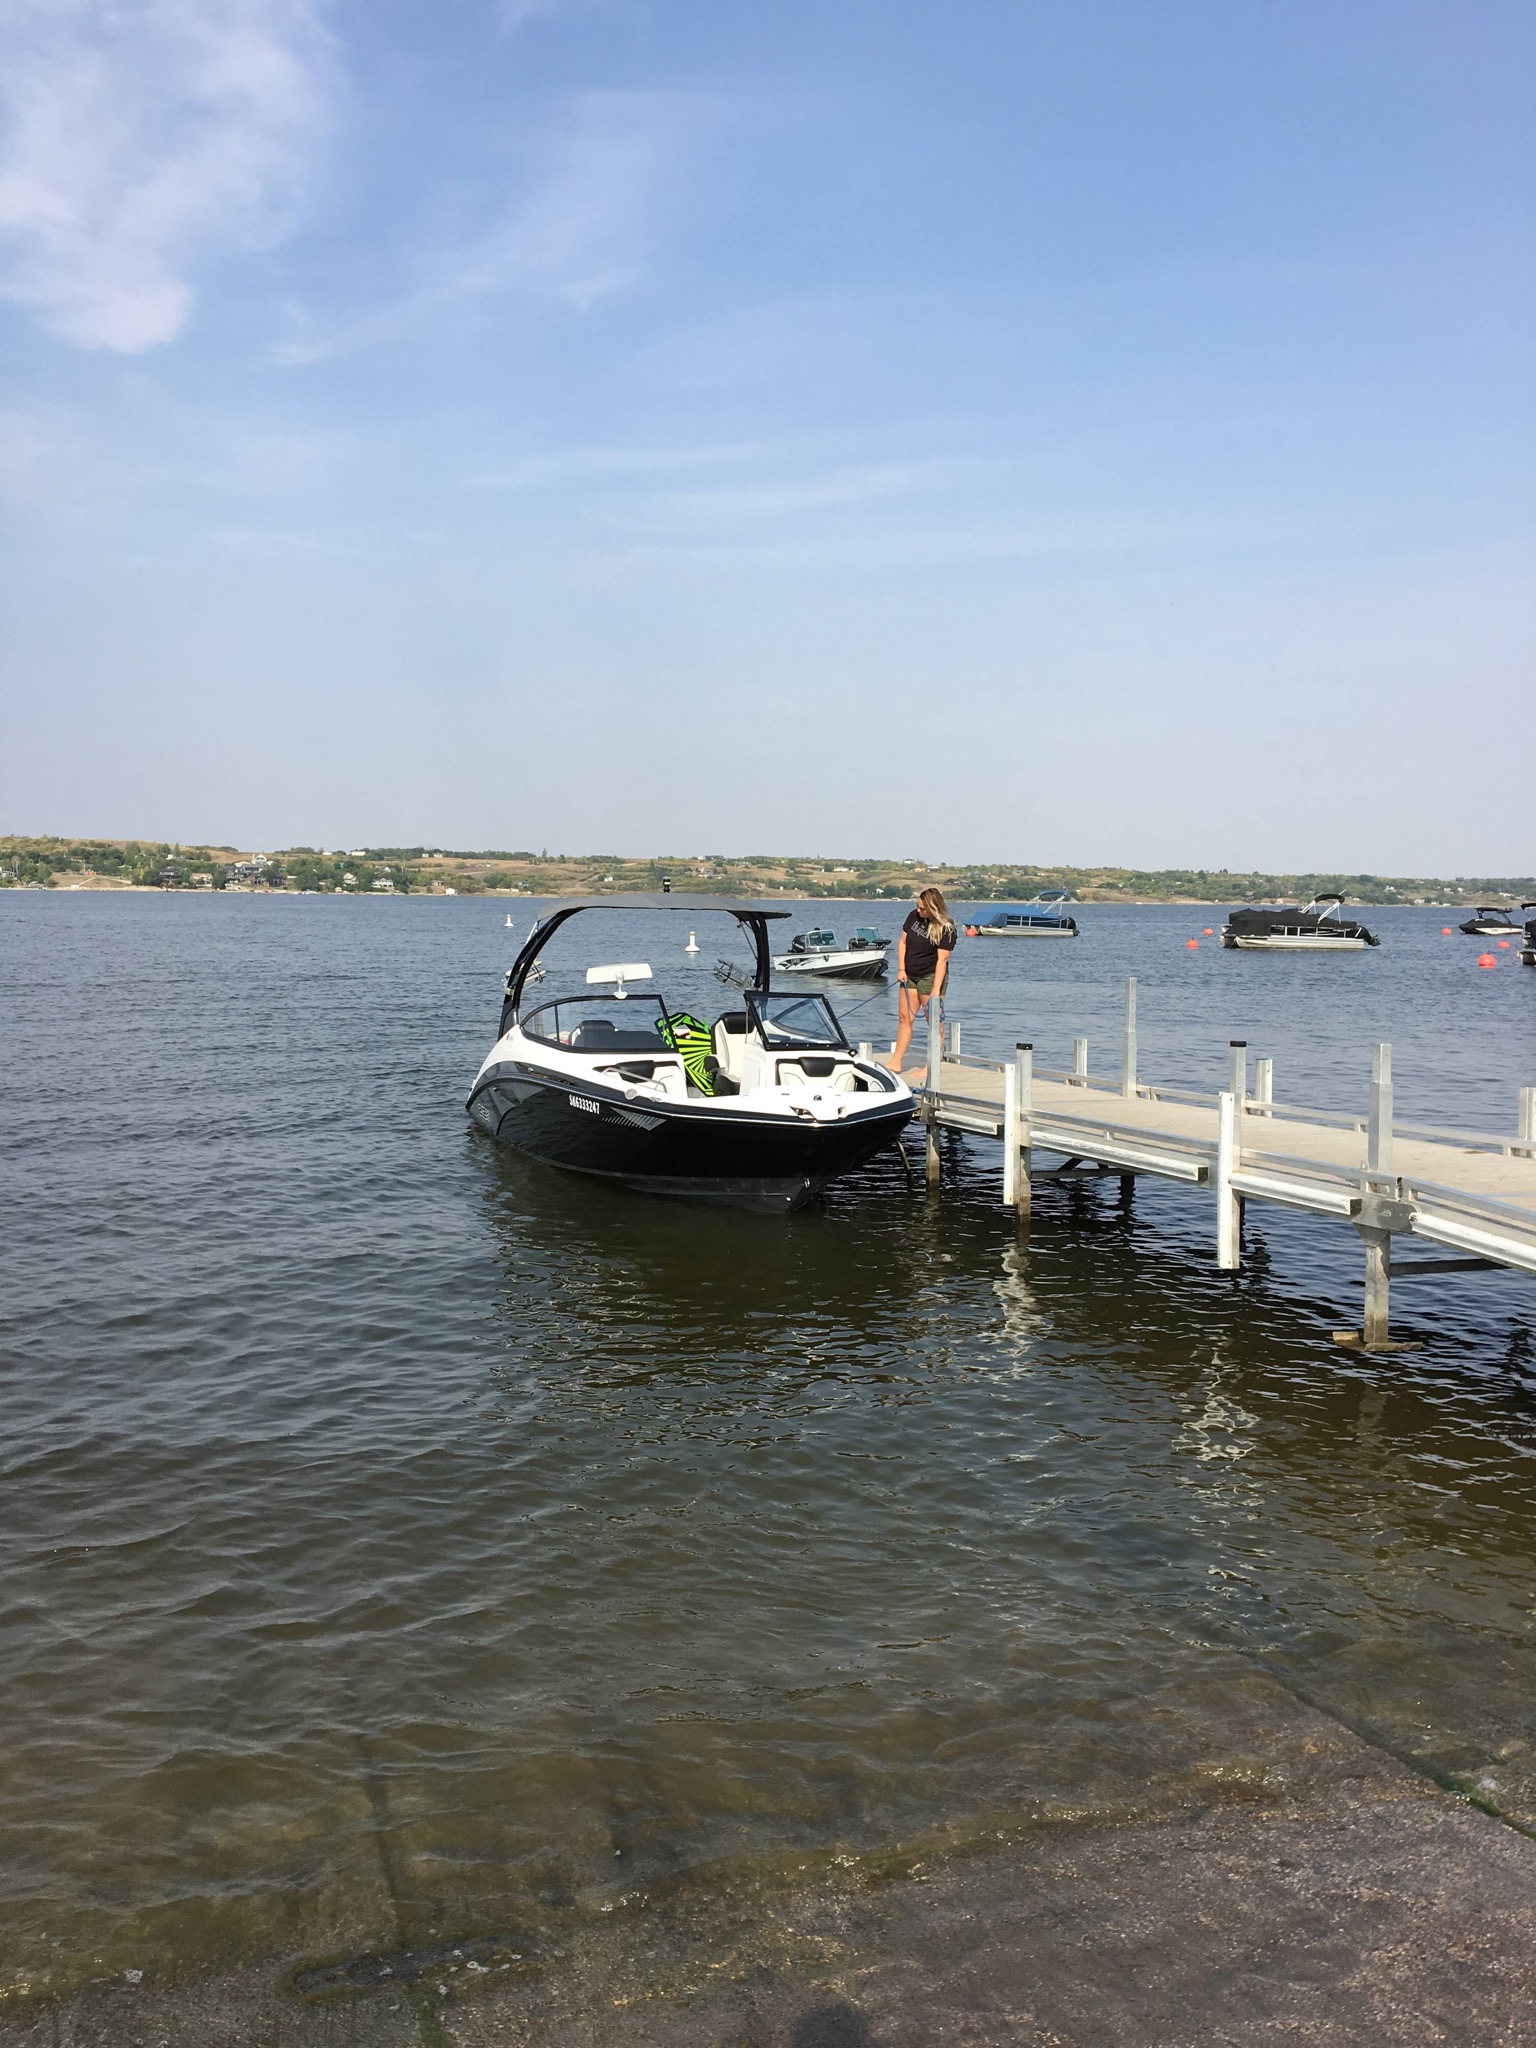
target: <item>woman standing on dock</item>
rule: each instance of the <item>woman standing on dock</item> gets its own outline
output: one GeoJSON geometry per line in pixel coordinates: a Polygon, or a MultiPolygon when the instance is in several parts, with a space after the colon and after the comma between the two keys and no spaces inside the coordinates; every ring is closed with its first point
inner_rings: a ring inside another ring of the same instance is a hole
{"type": "Polygon", "coordinates": [[[940,1000],[946,980],[949,959],[957,940],[957,931],[941,890],[929,886],[918,895],[916,907],[904,923],[897,946],[898,1032],[888,1065],[893,1072],[900,1073],[918,1014],[940,1000]]]}

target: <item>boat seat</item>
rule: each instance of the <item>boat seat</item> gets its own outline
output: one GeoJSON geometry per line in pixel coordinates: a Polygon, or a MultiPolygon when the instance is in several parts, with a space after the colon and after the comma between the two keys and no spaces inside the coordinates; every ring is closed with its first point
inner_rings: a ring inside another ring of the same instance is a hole
{"type": "Polygon", "coordinates": [[[569,1050],[590,1052],[627,1051],[656,1053],[661,1049],[655,1032],[621,1031],[607,1019],[592,1019],[581,1024],[570,1037],[569,1050]]]}
{"type": "Polygon", "coordinates": [[[747,1031],[747,1019],[744,1011],[723,1013],[716,1021],[712,1030],[713,1052],[721,1071],[733,1080],[739,1082],[741,1073],[741,1054],[747,1031]]]}
{"type": "Polygon", "coordinates": [[[849,1064],[837,1071],[837,1059],[829,1056],[802,1055],[795,1059],[782,1058],[777,1063],[777,1078],[779,1087],[804,1087],[814,1091],[851,1092],[862,1089],[865,1085],[849,1064]]]}

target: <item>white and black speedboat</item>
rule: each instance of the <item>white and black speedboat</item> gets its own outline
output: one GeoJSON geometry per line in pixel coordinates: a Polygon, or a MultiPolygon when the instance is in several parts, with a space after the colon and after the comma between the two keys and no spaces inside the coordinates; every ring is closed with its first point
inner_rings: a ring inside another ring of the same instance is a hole
{"type": "Polygon", "coordinates": [[[1233,912],[1222,930],[1222,945],[1228,949],[1337,952],[1378,946],[1380,942],[1362,923],[1342,916],[1344,896],[1325,892],[1314,897],[1306,906],[1250,907],[1233,912]]]}
{"type": "Polygon", "coordinates": [[[1043,891],[1021,907],[999,912],[986,922],[969,928],[972,936],[994,938],[1076,938],[1079,934],[1076,920],[1060,908],[1070,899],[1066,890],[1043,891]]]}
{"type": "Polygon", "coordinates": [[[863,980],[876,980],[886,972],[889,944],[871,927],[857,927],[845,945],[840,946],[833,931],[819,927],[793,937],[788,952],[775,957],[774,967],[783,974],[863,980]]]}
{"type": "Polygon", "coordinates": [[[786,1214],[899,1138],[915,1107],[909,1088],[878,1062],[857,1057],[825,997],[805,990],[772,990],[768,921],[790,915],[782,909],[663,894],[582,899],[557,906],[529,937],[508,974],[498,1038],[475,1078],[466,1109],[482,1130],[541,1161],[642,1191],[786,1214]],[[525,1014],[521,1002],[539,955],[558,929],[585,910],[670,910],[694,919],[722,911],[734,916],[755,942],[755,979],[712,1022],[692,1015],[647,987],[652,969],[643,961],[588,967],[585,992],[546,1000],[525,1014]]]}
{"type": "MultiPolygon", "coordinates": [[[[1523,931],[1522,923],[1511,909],[1494,906],[1479,906],[1473,917],[1462,922],[1459,928],[1462,933],[1475,936],[1506,937],[1520,936],[1523,931]]],[[[1531,905],[1521,905],[1523,910],[1531,905]]]]}

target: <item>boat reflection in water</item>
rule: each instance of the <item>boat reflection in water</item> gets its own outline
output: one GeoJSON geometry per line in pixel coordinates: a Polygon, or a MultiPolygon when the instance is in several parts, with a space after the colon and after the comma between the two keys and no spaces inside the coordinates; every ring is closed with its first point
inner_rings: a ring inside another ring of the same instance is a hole
{"type": "Polygon", "coordinates": [[[822,1189],[898,1140],[915,1107],[909,1088],[881,1064],[856,1055],[824,996],[772,989],[768,921],[789,915],[783,909],[663,894],[614,895],[562,904],[535,928],[508,974],[498,1039],[479,1070],[467,1101],[468,1113],[488,1134],[543,1161],[646,1193],[718,1202],[779,1215],[800,1208],[822,1189]],[[645,961],[592,966],[585,973],[590,993],[555,998],[524,1015],[521,1000],[548,940],[571,918],[592,909],[670,910],[691,917],[724,913],[733,916],[754,941],[755,975],[751,985],[711,1022],[668,1004],[663,994],[634,987],[653,978],[645,961]]]}

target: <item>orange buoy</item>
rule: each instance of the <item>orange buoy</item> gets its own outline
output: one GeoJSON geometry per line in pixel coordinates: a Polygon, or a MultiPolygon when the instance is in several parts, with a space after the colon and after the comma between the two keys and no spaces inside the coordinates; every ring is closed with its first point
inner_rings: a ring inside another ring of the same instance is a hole
{"type": "Polygon", "coordinates": [[[1442,935],[1452,935],[1452,927],[1441,927],[1442,935]]]}
{"type": "Polygon", "coordinates": [[[1499,939],[1498,946],[1500,950],[1508,950],[1510,942],[1506,939],[1499,939]]]}
{"type": "Polygon", "coordinates": [[[1478,957],[1477,964],[1480,969],[1491,969],[1496,968],[1497,964],[1496,954],[1489,952],[1485,952],[1478,957]]]}
{"type": "Polygon", "coordinates": [[[1191,938],[1186,941],[1186,949],[1190,950],[1194,950],[1198,949],[1199,939],[1191,938]]]}
{"type": "Polygon", "coordinates": [[[1203,930],[1203,936],[1210,936],[1214,935],[1214,929],[1206,926],[1203,930]]]}

